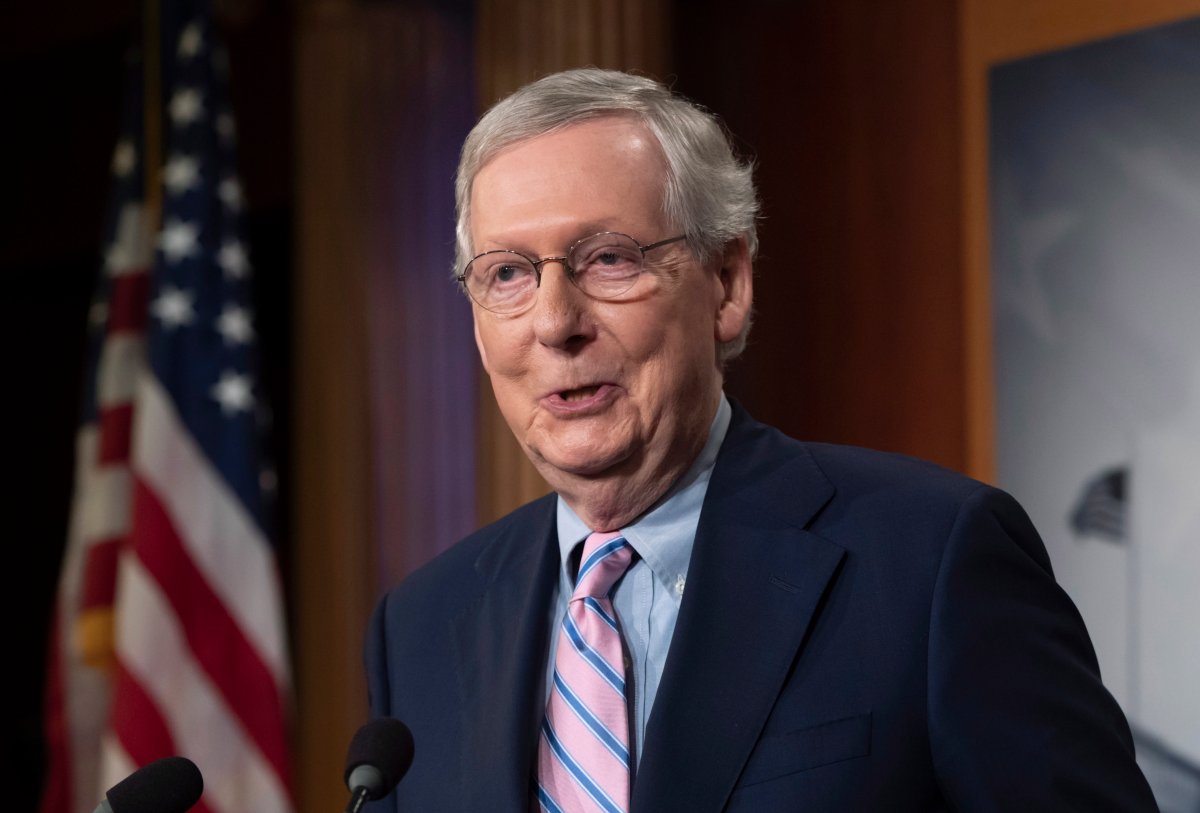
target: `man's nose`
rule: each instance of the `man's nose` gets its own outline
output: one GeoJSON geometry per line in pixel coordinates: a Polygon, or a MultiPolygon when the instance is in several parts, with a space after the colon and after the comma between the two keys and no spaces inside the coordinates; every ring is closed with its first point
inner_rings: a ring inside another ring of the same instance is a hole
{"type": "Polygon", "coordinates": [[[584,317],[587,297],[571,280],[565,258],[552,257],[542,260],[540,282],[533,310],[533,324],[535,335],[542,344],[555,347],[564,347],[579,340],[585,333],[584,317]],[[552,265],[556,267],[555,271],[547,272],[552,265]]]}

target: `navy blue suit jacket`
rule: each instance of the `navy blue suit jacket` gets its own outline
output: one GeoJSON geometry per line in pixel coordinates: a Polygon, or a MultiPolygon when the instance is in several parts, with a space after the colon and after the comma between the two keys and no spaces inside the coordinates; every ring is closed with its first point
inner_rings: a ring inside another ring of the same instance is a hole
{"type": "MultiPolygon", "coordinates": [[[[697,531],[686,589],[633,786],[632,813],[960,811],[1156,811],[1135,759],[1126,719],[1100,681],[1093,649],[1075,607],[1053,579],[1044,546],[1021,508],[1005,493],[924,462],[865,450],[797,442],[753,420],[738,406],[713,472],[697,531]]],[[[400,718],[413,730],[417,750],[410,773],[378,810],[530,812],[552,600],[559,564],[553,494],[473,534],[388,593],[372,618],[366,650],[372,713],[400,718]]]]}

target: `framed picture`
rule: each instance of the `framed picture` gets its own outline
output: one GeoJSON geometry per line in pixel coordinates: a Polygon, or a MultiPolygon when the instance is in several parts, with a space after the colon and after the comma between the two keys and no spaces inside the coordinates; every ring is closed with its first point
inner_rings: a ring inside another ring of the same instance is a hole
{"type": "Polygon", "coordinates": [[[989,188],[996,481],[1022,502],[1045,538],[1058,579],[1080,608],[1096,646],[1103,678],[1131,719],[1142,764],[1164,811],[1200,812],[1200,295],[1200,20],[1190,20],[992,66],[989,89],[989,188]]]}

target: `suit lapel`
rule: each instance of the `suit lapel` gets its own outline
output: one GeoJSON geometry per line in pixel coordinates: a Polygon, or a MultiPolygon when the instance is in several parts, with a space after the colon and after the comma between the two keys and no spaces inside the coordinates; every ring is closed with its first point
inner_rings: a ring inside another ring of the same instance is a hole
{"type": "Polygon", "coordinates": [[[551,596],[558,577],[559,559],[554,522],[554,499],[551,495],[533,506],[532,521],[513,523],[477,560],[476,569],[485,584],[479,601],[453,620],[455,651],[458,669],[462,742],[462,785],[464,809],[525,812],[531,809],[530,782],[537,745],[537,733],[543,713],[543,688],[551,596]]]}
{"type": "Polygon", "coordinates": [[[802,529],[832,496],[833,488],[801,446],[752,421],[735,405],[735,416],[710,482],[689,567],[686,591],[646,736],[631,805],[633,811],[705,813],[722,809],[763,727],[817,611],[820,600],[844,556],[844,550],[802,529]]]}

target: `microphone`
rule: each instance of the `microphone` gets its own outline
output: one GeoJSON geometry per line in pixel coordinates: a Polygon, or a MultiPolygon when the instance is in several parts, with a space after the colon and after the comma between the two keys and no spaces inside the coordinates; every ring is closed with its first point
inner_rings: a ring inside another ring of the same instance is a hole
{"type": "Polygon", "coordinates": [[[408,770],[413,760],[414,748],[412,733],[405,724],[395,718],[378,718],[362,726],[355,734],[348,749],[344,778],[351,797],[345,813],[359,813],[365,802],[379,799],[391,792],[408,770]]]}
{"type": "Polygon", "coordinates": [[[199,799],[203,790],[203,777],[193,761],[179,756],[171,756],[154,761],[140,768],[110,788],[93,813],[186,813],[199,799]]]}

